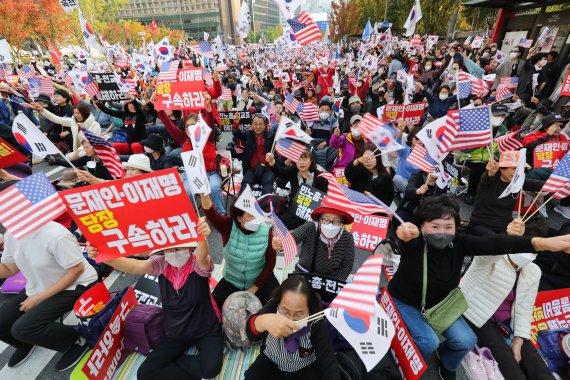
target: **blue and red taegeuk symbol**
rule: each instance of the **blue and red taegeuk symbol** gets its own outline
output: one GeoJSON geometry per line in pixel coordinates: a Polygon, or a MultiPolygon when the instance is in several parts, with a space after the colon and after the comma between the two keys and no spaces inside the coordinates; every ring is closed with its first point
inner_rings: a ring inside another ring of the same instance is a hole
{"type": "Polygon", "coordinates": [[[342,315],[346,323],[351,329],[357,333],[361,334],[365,334],[369,330],[370,326],[370,317],[366,315],[351,313],[347,310],[343,310],[342,315]]]}
{"type": "Polygon", "coordinates": [[[32,148],[30,144],[27,141],[25,137],[25,136],[18,132],[14,132],[14,136],[19,144],[23,146],[24,148],[30,152],[32,152],[32,148]]]}
{"type": "Polygon", "coordinates": [[[159,46],[159,50],[158,48],[160,54],[165,56],[169,54],[169,48],[165,46],[161,46],[160,48],[159,46]]]}
{"type": "Polygon", "coordinates": [[[436,131],[435,135],[437,140],[441,142],[443,139],[445,133],[445,127],[441,126],[443,127],[438,128],[436,131]]]}

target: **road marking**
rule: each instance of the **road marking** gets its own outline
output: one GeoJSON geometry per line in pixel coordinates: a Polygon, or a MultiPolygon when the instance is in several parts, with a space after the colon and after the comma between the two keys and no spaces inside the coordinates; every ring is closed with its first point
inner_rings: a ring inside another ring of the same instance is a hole
{"type": "Polygon", "coordinates": [[[66,168],[62,166],[60,166],[44,174],[49,178],[52,175],[64,170],[66,168]]]}

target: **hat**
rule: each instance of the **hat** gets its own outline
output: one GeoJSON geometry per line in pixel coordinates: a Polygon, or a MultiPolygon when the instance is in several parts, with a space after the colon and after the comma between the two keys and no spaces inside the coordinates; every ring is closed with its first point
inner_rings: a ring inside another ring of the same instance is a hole
{"type": "MultiPolygon", "coordinates": [[[[501,152],[501,154],[499,162],[499,167],[502,168],[507,168],[514,167],[516,168],[520,159],[521,152],[519,151],[503,151],[505,152],[501,152]]],[[[526,169],[531,167],[527,164],[525,164],[526,169]]]]}
{"type": "Polygon", "coordinates": [[[140,141],[140,144],[149,148],[155,151],[162,151],[164,148],[164,141],[160,135],[153,133],[146,136],[148,137],[140,141]]]}
{"type": "Polygon", "coordinates": [[[311,218],[315,221],[317,221],[319,216],[320,215],[324,213],[330,213],[338,215],[343,217],[344,219],[344,224],[352,224],[354,220],[354,219],[351,214],[348,213],[344,211],[332,208],[325,206],[320,206],[313,210],[311,214],[311,218]]]}
{"type": "Polygon", "coordinates": [[[192,241],[194,242],[189,242],[176,245],[162,248],[151,251],[150,255],[160,252],[164,251],[165,249],[184,248],[195,248],[198,246],[198,242],[196,241],[192,241]]]}
{"type": "Polygon", "coordinates": [[[51,104],[51,98],[46,94],[42,93],[37,97],[36,96],[35,101],[38,102],[44,102],[48,104],[51,104]]]}
{"type": "Polygon", "coordinates": [[[358,115],[353,115],[350,120],[350,124],[352,125],[353,124],[357,121],[358,121],[362,120],[362,116],[358,115]]]}
{"type": "Polygon", "coordinates": [[[330,97],[326,96],[325,95],[319,104],[319,107],[326,106],[328,106],[332,108],[332,102],[330,101],[330,97]]]}
{"type": "Polygon", "coordinates": [[[351,96],[349,99],[349,105],[355,102],[357,102],[361,104],[362,104],[362,99],[361,101],[360,97],[355,95],[356,96],[351,96]]]}
{"type": "Polygon", "coordinates": [[[542,121],[542,129],[544,129],[555,123],[564,123],[568,121],[568,119],[559,114],[549,114],[551,115],[544,116],[541,121],[542,121]]]}
{"type": "Polygon", "coordinates": [[[129,157],[128,162],[124,163],[123,162],[123,167],[128,168],[134,168],[147,172],[152,172],[152,170],[150,166],[150,158],[143,154],[134,154],[129,157]]]}
{"type": "Polygon", "coordinates": [[[508,115],[514,112],[514,111],[510,109],[510,108],[503,104],[497,103],[496,103],[491,106],[491,111],[492,115],[502,115],[500,114],[508,115]]]}

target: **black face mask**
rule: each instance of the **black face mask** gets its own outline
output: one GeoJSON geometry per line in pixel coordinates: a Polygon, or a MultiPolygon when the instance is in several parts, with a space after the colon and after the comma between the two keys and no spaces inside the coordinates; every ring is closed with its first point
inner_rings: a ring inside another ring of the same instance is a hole
{"type": "Polygon", "coordinates": [[[425,243],[439,250],[444,249],[448,247],[453,247],[453,242],[455,235],[444,233],[428,234],[424,233],[423,235],[425,243]]]}

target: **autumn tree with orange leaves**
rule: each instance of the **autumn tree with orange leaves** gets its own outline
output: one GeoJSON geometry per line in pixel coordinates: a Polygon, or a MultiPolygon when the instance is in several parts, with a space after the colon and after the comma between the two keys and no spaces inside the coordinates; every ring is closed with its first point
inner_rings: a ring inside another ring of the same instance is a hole
{"type": "Polygon", "coordinates": [[[332,10],[331,15],[331,26],[330,35],[332,40],[336,41],[344,36],[361,32],[362,28],[358,24],[359,18],[361,11],[359,2],[348,0],[336,0],[331,3],[332,10]],[[335,35],[335,27],[337,24],[339,33],[335,35]]]}

